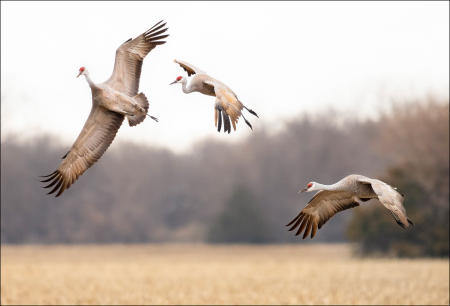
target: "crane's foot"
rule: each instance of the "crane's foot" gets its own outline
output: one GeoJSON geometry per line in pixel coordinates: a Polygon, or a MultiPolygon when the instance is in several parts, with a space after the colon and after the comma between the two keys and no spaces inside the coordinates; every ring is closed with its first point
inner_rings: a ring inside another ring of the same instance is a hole
{"type": "Polygon", "coordinates": [[[147,114],[146,115],[157,122],[159,122],[158,118],[155,117],[147,114]]]}
{"type": "Polygon", "coordinates": [[[245,106],[243,107],[250,113],[255,116],[259,118],[259,117],[256,112],[251,109],[250,109],[245,106]]]}
{"type": "Polygon", "coordinates": [[[250,123],[241,112],[241,115],[245,122],[250,128],[253,132],[253,130],[252,125],[250,123]]]}
{"type": "Polygon", "coordinates": [[[253,130],[252,125],[244,118],[245,123],[249,126],[251,130],[253,130]]]}

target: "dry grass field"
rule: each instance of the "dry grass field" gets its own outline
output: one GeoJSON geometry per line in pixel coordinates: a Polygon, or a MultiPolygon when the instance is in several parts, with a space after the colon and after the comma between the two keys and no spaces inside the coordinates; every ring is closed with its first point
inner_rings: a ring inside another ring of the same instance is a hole
{"type": "Polygon", "coordinates": [[[411,260],[389,259],[363,259],[351,257],[349,247],[345,245],[280,245],[254,246],[186,244],[161,245],[56,246],[1,246],[1,304],[220,304],[440,304],[449,304],[449,261],[425,259],[411,260]]]}

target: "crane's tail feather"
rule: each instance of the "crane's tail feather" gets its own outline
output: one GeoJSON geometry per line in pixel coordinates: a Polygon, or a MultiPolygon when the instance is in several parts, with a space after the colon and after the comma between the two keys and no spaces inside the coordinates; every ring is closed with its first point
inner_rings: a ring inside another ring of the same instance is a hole
{"type": "Polygon", "coordinates": [[[128,121],[130,126],[134,126],[142,122],[145,118],[146,117],[149,106],[149,105],[148,101],[146,97],[143,93],[140,93],[133,97],[133,99],[141,109],[142,111],[137,110],[135,111],[137,112],[132,115],[127,115],[128,121]]]}
{"type": "Polygon", "coordinates": [[[138,105],[141,107],[147,112],[149,108],[149,103],[145,95],[141,92],[142,93],[137,94],[134,98],[138,105]]]}

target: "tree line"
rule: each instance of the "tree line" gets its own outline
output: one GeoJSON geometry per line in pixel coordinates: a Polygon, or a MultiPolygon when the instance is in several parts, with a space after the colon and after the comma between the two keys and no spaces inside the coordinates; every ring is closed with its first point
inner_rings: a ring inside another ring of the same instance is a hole
{"type": "Polygon", "coordinates": [[[269,126],[263,126],[240,142],[231,144],[219,141],[222,135],[196,143],[188,153],[176,154],[169,150],[132,143],[115,141],[100,160],[58,199],[47,195],[38,180],[38,175],[44,174],[56,167],[68,148],[62,145],[51,136],[44,135],[25,143],[9,137],[1,142],[1,243],[86,243],[187,241],[276,243],[281,242],[310,242],[296,237],[285,226],[309,200],[311,194],[297,194],[298,189],[310,181],[333,183],[347,174],[356,173],[384,179],[402,189],[407,196],[405,207],[416,225],[413,231],[404,232],[374,203],[338,214],[327,222],[313,240],[319,242],[356,241],[364,253],[381,252],[407,256],[416,255],[448,255],[448,183],[449,171],[448,148],[448,102],[431,98],[426,101],[393,105],[393,109],[373,120],[338,122],[338,117],[325,114],[314,117],[304,115],[290,119],[280,131],[272,132],[269,126]],[[419,246],[427,241],[426,252],[419,246]]]}

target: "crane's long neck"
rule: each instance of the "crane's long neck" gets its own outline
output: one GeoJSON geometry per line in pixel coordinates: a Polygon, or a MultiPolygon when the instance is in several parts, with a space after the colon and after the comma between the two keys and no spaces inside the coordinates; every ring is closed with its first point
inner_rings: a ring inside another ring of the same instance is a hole
{"type": "Polygon", "coordinates": [[[191,86],[190,85],[192,84],[187,85],[187,80],[188,79],[184,78],[182,80],[182,91],[187,94],[193,92],[193,90],[191,86]]]}
{"type": "Polygon", "coordinates": [[[317,190],[324,190],[333,191],[337,191],[341,190],[341,188],[340,184],[337,183],[329,185],[317,183],[315,183],[314,189],[317,190]]]}
{"type": "Polygon", "coordinates": [[[93,89],[97,87],[90,77],[89,73],[86,71],[84,74],[85,77],[87,82],[88,82],[89,86],[93,89]]]}

